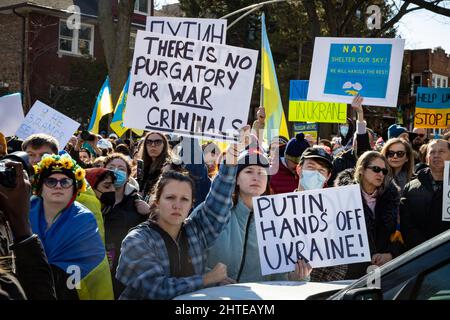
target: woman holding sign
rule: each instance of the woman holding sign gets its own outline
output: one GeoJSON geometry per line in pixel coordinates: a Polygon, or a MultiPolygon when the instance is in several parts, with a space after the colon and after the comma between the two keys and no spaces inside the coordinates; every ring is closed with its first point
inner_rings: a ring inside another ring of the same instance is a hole
{"type": "Polygon", "coordinates": [[[256,143],[241,154],[238,161],[236,185],[233,197],[234,206],[230,210],[231,215],[230,220],[215,243],[208,251],[208,266],[211,268],[219,262],[224,263],[227,267],[228,273],[230,278],[237,282],[252,282],[276,280],[302,280],[308,277],[312,269],[307,263],[301,260],[297,261],[295,272],[263,276],[261,272],[256,226],[253,211],[253,205],[252,198],[267,194],[268,190],[268,179],[269,161],[265,155],[261,152],[256,143]]]}
{"type": "Polygon", "coordinates": [[[211,271],[205,273],[206,257],[206,250],[217,238],[229,220],[232,203],[232,195],[236,179],[238,146],[231,145],[225,158],[225,164],[220,167],[219,173],[213,183],[205,201],[186,219],[194,203],[194,181],[187,175],[173,171],[169,171],[162,174],[156,185],[152,206],[151,219],[132,230],[123,241],[116,277],[126,287],[119,299],[171,299],[179,295],[223,282],[230,281],[227,276],[227,267],[221,263],[216,264],[211,271]]]}
{"type": "MultiPolygon", "coordinates": [[[[391,170],[388,161],[383,155],[376,151],[366,151],[358,160],[355,171],[354,178],[356,182],[360,184],[365,219],[370,250],[372,259],[371,264],[380,266],[391,260],[396,255],[395,250],[390,241],[390,235],[396,230],[398,206],[399,202],[399,191],[397,186],[390,180],[391,170]]],[[[356,279],[366,274],[366,270],[370,263],[349,264],[346,279],[356,279]]]]}

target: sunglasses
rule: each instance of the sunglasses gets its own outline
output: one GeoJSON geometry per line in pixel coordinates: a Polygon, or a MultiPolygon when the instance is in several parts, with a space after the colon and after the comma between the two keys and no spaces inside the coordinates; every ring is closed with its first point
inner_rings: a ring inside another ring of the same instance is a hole
{"type": "Polygon", "coordinates": [[[163,142],[163,140],[161,139],[154,140],[148,139],[146,141],[146,145],[149,146],[153,145],[156,146],[160,146],[163,142]]]}
{"type": "Polygon", "coordinates": [[[398,158],[402,158],[406,153],[405,151],[388,151],[386,154],[388,158],[391,158],[395,156],[396,154],[398,158]]]}
{"type": "Polygon", "coordinates": [[[51,188],[55,188],[59,182],[60,186],[64,189],[67,189],[71,187],[73,184],[73,180],[68,178],[64,178],[59,180],[55,178],[47,178],[44,180],[44,184],[48,187],[51,188]]]}
{"type": "Polygon", "coordinates": [[[384,176],[388,174],[388,169],[384,168],[381,168],[377,166],[368,166],[367,168],[371,169],[374,173],[378,173],[382,172],[384,176]]]}

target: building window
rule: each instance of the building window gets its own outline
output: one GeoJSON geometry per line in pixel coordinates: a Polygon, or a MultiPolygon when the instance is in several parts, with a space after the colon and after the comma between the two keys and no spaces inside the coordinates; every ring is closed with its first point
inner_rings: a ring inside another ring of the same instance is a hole
{"type": "Polygon", "coordinates": [[[443,88],[447,88],[447,79],[444,78],[443,81],[443,85],[442,86],[443,88]]]}
{"type": "Polygon", "coordinates": [[[412,95],[415,95],[417,92],[417,88],[422,85],[422,75],[420,74],[416,74],[418,75],[412,75],[412,95]]]}
{"type": "Polygon", "coordinates": [[[78,55],[88,55],[92,56],[94,49],[94,26],[86,24],[81,24],[79,29],[69,29],[65,20],[60,20],[59,29],[59,51],[63,53],[68,53],[78,55]]]}
{"type": "Polygon", "coordinates": [[[135,3],[134,11],[137,13],[142,13],[140,14],[148,15],[149,13],[149,1],[147,0],[136,0],[135,3]]]}
{"type": "Polygon", "coordinates": [[[136,33],[130,33],[129,46],[129,47],[133,52],[134,50],[136,39],[136,33]]]}

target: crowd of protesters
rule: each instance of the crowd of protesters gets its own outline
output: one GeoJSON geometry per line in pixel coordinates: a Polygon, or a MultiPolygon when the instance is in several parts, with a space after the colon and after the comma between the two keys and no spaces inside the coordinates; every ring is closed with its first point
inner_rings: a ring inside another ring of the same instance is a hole
{"type": "Polygon", "coordinates": [[[0,158],[21,150],[27,154],[30,167],[16,160],[4,163],[16,172],[14,189],[0,185],[0,299],[168,299],[206,287],[232,283],[277,280],[306,281],[323,281],[353,279],[363,276],[370,265],[381,266],[406,251],[450,228],[450,223],[442,221],[442,208],[444,161],[450,161],[449,135],[430,140],[425,129],[416,128],[411,132],[396,123],[388,128],[388,140],[378,139],[366,123],[362,106],[363,98],[356,96],[351,106],[357,116],[356,122],[350,118],[340,126],[337,134],[314,145],[301,133],[289,140],[282,136],[275,137],[265,149],[262,143],[265,120],[264,108],[259,108],[256,122],[241,129],[239,142],[222,151],[212,140],[200,144],[198,139],[148,132],[140,140],[120,139],[117,135],[95,134],[83,131],[72,137],[63,149],[55,138],[45,134],[35,134],[23,141],[0,134],[0,158]],[[343,186],[351,184],[359,184],[371,256],[371,262],[312,269],[308,261],[299,258],[293,272],[264,276],[261,272],[252,198],[257,196],[343,186]],[[68,285],[73,279],[73,265],[78,268],[78,278],[72,287],[68,285]]]}

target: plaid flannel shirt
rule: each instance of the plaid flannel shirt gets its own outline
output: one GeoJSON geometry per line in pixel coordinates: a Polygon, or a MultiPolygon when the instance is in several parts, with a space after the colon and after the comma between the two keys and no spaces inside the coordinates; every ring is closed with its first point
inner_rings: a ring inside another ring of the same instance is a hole
{"type": "Polygon", "coordinates": [[[164,241],[158,232],[154,231],[144,224],[137,227],[130,232],[122,242],[121,253],[117,269],[116,278],[126,286],[119,299],[170,299],[182,294],[195,291],[203,287],[203,275],[206,264],[206,250],[218,237],[229,220],[232,206],[232,194],[235,186],[237,167],[222,165],[218,175],[213,181],[211,189],[203,203],[199,205],[186,221],[184,228],[188,238],[189,246],[189,254],[195,272],[195,276],[183,277],[170,277],[170,263],[168,254],[164,241]]]}

